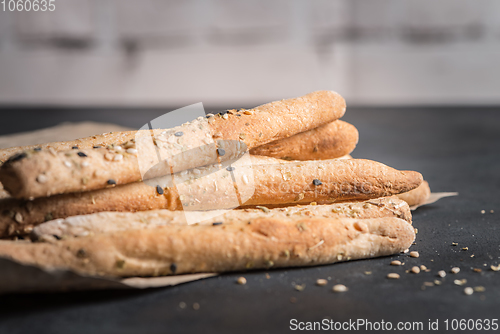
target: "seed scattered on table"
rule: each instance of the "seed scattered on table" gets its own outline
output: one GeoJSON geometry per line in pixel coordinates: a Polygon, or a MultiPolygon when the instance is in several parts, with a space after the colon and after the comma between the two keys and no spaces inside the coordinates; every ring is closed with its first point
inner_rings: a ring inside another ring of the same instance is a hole
{"type": "Polygon", "coordinates": [[[476,292],[483,292],[485,291],[485,287],[481,286],[477,286],[472,289],[476,292]]]}
{"type": "Polygon", "coordinates": [[[198,303],[193,303],[193,306],[192,306],[194,310],[199,310],[200,308],[200,304],[198,303]]]}
{"type": "Polygon", "coordinates": [[[370,271],[365,271],[364,274],[366,275],[370,275],[373,273],[370,271]]]}
{"type": "Polygon", "coordinates": [[[458,267],[455,267],[451,268],[450,272],[454,274],[456,274],[460,272],[460,268],[458,267]]]}
{"type": "Polygon", "coordinates": [[[341,284],[338,284],[334,286],[332,290],[335,292],[344,292],[348,291],[348,289],[345,285],[341,284]]]}
{"type": "Polygon", "coordinates": [[[454,242],[450,245],[455,246],[459,245],[457,244],[459,243],[454,242]]]}
{"type": "Polygon", "coordinates": [[[434,284],[437,285],[441,285],[442,283],[442,282],[438,280],[434,280],[434,284]]]}
{"type": "Polygon", "coordinates": [[[14,217],[15,221],[18,223],[22,223],[23,221],[23,217],[21,213],[17,212],[14,217]]]}
{"type": "Polygon", "coordinates": [[[396,273],[389,273],[387,276],[387,278],[392,279],[399,279],[400,277],[400,275],[396,273]]]}
{"type": "Polygon", "coordinates": [[[478,268],[474,268],[473,271],[477,273],[481,273],[482,271],[482,269],[478,268]]]}
{"type": "Polygon", "coordinates": [[[467,295],[472,295],[474,291],[471,287],[467,287],[464,289],[464,293],[467,295]]]}
{"type": "Polygon", "coordinates": [[[240,277],[237,279],[237,283],[241,285],[245,285],[247,282],[246,278],[244,277],[240,277]]]}
{"type": "Polygon", "coordinates": [[[416,274],[420,273],[420,268],[417,266],[415,266],[411,268],[411,272],[416,274]]]}
{"type": "Polygon", "coordinates": [[[424,265],[420,265],[420,270],[425,271],[427,271],[427,267],[424,265]]]}
{"type": "Polygon", "coordinates": [[[397,260],[392,260],[390,264],[394,266],[398,266],[402,265],[401,261],[397,260]]]}
{"type": "Polygon", "coordinates": [[[491,265],[490,268],[492,271],[500,271],[500,265],[494,266],[495,265],[491,265]]]}
{"type": "Polygon", "coordinates": [[[481,214],[485,214],[485,210],[481,210],[481,214]]]}
{"type": "Polygon", "coordinates": [[[455,281],[454,279],[454,284],[460,286],[464,285],[468,282],[467,281],[466,279],[460,279],[462,280],[457,279],[455,281]]]}
{"type": "Polygon", "coordinates": [[[304,284],[300,285],[295,285],[295,289],[298,291],[303,291],[305,289],[306,285],[307,284],[304,284]]]}
{"type": "Polygon", "coordinates": [[[179,306],[181,309],[185,309],[187,305],[185,302],[181,302],[180,301],[179,306]]]}
{"type": "Polygon", "coordinates": [[[409,253],[410,257],[418,258],[419,257],[419,253],[416,251],[412,251],[409,253]]]}
{"type": "Polygon", "coordinates": [[[316,284],[319,286],[323,286],[327,285],[328,281],[325,279],[317,279],[316,284]]]}
{"type": "Polygon", "coordinates": [[[463,251],[467,251],[468,249],[468,247],[463,247],[462,249],[463,251]]]}
{"type": "Polygon", "coordinates": [[[441,271],[438,271],[437,275],[442,278],[444,278],[446,276],[446,272],[443,270],[439,270],[441,271]]]}

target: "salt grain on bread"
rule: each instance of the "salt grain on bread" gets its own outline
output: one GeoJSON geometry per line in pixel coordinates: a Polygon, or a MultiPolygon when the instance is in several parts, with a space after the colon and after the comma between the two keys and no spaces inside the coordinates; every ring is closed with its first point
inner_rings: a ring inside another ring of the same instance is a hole
{"type": "Polygon", "coordinates": [[[345,111],[345,101],[339,94],[329,91],[318,91],[296,98],[268,103],[250,110],[230,111],[224,115],[198,119],[169,130],[153,130],[155,139],[151,140],[149,131],[141,131],[135,140],[140,155],[117,152],[115,148],[86,149],[63,151],[53,154],[49,152],[32,150],[10,158],[0,169],[0,180],[6,189],[13,197],[28,199],[64,193],[101,189],[108,186],[111,179],[114,185],[125,184],[147,178],[144,173],[154,167],[158,169],[153,177],[209,164],[220,160],[230,159],[230,155],[216,154],[217,145],[225,145],[223,151],[232,151],[232,145],[225,142],[242,142],[246,145],[237,146],[243,151],[313,129],[342,117],[345,111]],[[44,177],[44,183],[37,180],[40,175],[44,177]],[[158,161],[159,154],[162,162],[158,161]]]}
{"type": "Polygon", "coordinates": [[[416,188],[422,181],[421,174],[411,171],[399,171],[374,161],[353,159],[337,159],[318,161],[290,162],[282,161],[275,164],[268,164],[273,158],[262,158],[263,164],[258,164],[259,157],[252,157],[253,166],[242,165],[230,171],[226,168],[220,169],[216,166],[206,167],[215,171],[200,179],[198,174],[193,171],[175,174],[176,188],[169,177],[155,180],[162,190],[162,194],[158,194],[158,188],[141,182],[137,182],[112,188],[40,198],[30,201],[7,199],[0,201],[0,236],[23,234],[30,230],[35,225],[54,219],[106,211],[126,211],[130,212],[160,209],[197,211],[230,208],[247,205],[308,204],[312,202],[320,202],[357,201],[393,195],[416,188]],[[244,200],[240,205],[231,176],[234,176],[240,197],[244,200]],[[321,181],[321,185],[315,185],[315,180],[321,181]],[[22,217],[22,222],[16,219],[16,215],[22,217]],[[244,187],[247,179],[250,187],[244,187]]]}
{"type": "Polygon", "coordinates": [[[223,224],[219,225],[163,226],[152,229],[130,230],[62,240],[52,243],[21,243],[9,241],[0,241],[0,256],[9,258],[22,264],[33,265],[46,269],[70,269],[81,274],[101,276],[151,276],[207,272],[223,272],[253,269],[319,265],[351,260],[396,254],[408,248],[414,240],[415,236],[413,227],[405,221],[397,218],[354,219],[350,218],[262,218],[250,219],[245,223],[223,224]]]}
{"type": "MultiPolygon", "coordinates": [[[[401,218],[411,224],[411,213],[407,203],[394,197],[388,197],[359,202],[340,203],[325,205],[315,205],[295,206],[265,210],[264,207],[260,209],[246,209],[226,211],[210,211],[211,218],[204,219],[205,212],[193,212],[190,214],[199,214],[200,224],[210,224],[245,222],[249,219],[262,218],[284,218],[288,217],[317,218],[355,218],[359,219],[393,217],[401,218]]],[[[103,212],[86,215],[76,216],[50,221],[34,227],[30,237],[35,240],[53,240],[71,237],[80,237],[94,234],[114,232],[123,230],[155,228],[164,225],[187,225],[183,211],[155,210],[140,212],[103,212]]]]}

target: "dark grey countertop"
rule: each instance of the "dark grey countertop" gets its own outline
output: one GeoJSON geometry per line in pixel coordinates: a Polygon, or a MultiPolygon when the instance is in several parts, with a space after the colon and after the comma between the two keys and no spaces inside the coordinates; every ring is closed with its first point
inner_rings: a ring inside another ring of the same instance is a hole
{"type": "MultiPolygon", "coordinates": [[[[345,118],[360,130],[360,142],[352,156],[380,161],[399,169],[412,169],[420,171],[435,192],[456,191],[460,196],[445,199],[414,211],[414,225],[418,230],[416,244],[411,249],[420,252],[419,259],[402,255],[306,268],[248,272],[243,274],[249,282],[243,286],[234,283],[241,273],[229,274],[168,288],[151,289],[142,291],[103,291],[48,294],[8,295],[0,297],[0,333],[276,333],[289,332],[291,318],[302,322],[327,320],[342,321],[365,319],[372,322],[391,321],[395,327],[397,322],[422,322],[425,328],[417,333],[427,332],[429,321],[439,320],[439,332],[444,332],[446,318],[452,325],[452,319],[500,319],[500,272],[490,271],[490,265],[500,265],[500,108],[487,107],[427,108],[349,108],[345,118]],[[432,270],[428,273],[412,274],[405,273],[411,266],[423,264],[432,270]],[[485,291],[468,296],[463,293],[465,286],[483,286],[485,291]],[[346,284],[350,291],[343,293],[333,293],[330,288],[336,283],[346,284]],[[317,278],[332,278],[327,287],[314,286],[317,278]],[[423,282],[430,282],[440,279],[443,285],[423,288],[423,282]],[[401,275],[400,280],[387,280],[386,274],[394,271],[401,275]],[[389,266],[392,259],[399,259],[406,264],[401,267],[389,266]],[[306,284],[305,290],[301,292],[294,290],[294,284],[306,284]],[[467,279],[466,285],[459,286],[452,283],[456,279],[467,279]],[[440,269],[448,272],[444,280],[435,275],[440,269]],[[456,266],[462,268],[459,274],[449,274],[450,269],[456,266]],[[192,303],[199,303],[199,310],[193,310],[192,303]],[[188,305],[183,309],[178,306],[182,301],[188,305]],[[472,268],[481,268],[482,272],[474,272],[472,268]]],[[[111,122],[137,127],[168,110],[129,110],[124,111],[89,109],[53,111],[3,107],[2,112],[3,122],[0,126],[0,133],[31,130],[65,121],[92,120],[111,122]]]]}

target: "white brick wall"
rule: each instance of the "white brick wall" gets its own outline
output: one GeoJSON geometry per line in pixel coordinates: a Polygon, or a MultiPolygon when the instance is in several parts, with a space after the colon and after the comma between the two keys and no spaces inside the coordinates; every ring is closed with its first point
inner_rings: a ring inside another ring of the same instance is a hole
{"type": "Polygon", "coordinates": [[[319,89],[333,89],[345,95],[350,104],[421,104],[500,103],[500,68],[497,64],[500,53],[500,1],[494,0],[410,0],[273,0],[245,1],[241,0],[65,0],[56,2],[56,11],[45,13],[0,13],[0,103],[119,105],[180,105],[198,102],[214,105],[250,106],[268,100],[298,95],[319,89]]]}

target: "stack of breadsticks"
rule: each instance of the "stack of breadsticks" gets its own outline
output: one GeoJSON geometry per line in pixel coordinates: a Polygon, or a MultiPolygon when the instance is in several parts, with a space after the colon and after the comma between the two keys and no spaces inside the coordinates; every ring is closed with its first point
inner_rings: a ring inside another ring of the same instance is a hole
{"type": "Polygon", "coordinates": [[[0,180],[9,195],[0,201],[0,238],[9,239],[0,241],[0,255],[22,263],[49,269],[66,268],[87,275],[110,276],[151,276],[203,272],[218,272],[265,268],[314,265],[394,254],[408,249],[415,237],[409,206],[421,203],[431,192],[419,172],[399,171],[377,162],[349,157],[357,143],[359,134],[353,125],[340,120],[346,109],[344,98],[332,91],[319,91],[298,98],[274,102],[251,109],[231,110],[214,115],[209,114],[177,127],[110,133],[76,140],[0,150],[0,180]]]}

